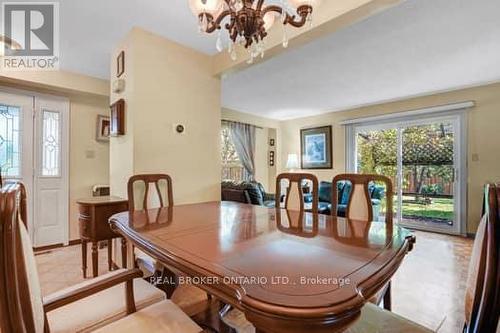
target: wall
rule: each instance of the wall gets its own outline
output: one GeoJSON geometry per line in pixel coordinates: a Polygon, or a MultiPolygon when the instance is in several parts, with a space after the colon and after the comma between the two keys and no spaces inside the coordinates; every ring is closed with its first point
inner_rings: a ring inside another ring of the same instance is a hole
{"type": "MultiPolygon", "coordinates": [[[[246,123],[260,127],[256,131],[256,143],[255,162],[256,172],[255,179],[261,183],[268,192],[274,193],[276,173],[276,163],[273,168],[269,166],[269,151],[272,149],[276,150],[277,146],[273,147],[269,147],[269,141],[272,137],[277,142],[277,134],[280,123],[277,121],[240,112],[224,108],[222,108],[221,115],[222,119],[246,123]]],[[[275,162],[277,163],[279,153],[275,153],[275,162]]]]}
{"type": "Polygon", "coordinates": [[[91,192],[93,185],[100,184],[109,184],[109,144],[95,141],[97,117],[99,115],[109,115],[108,98],[94,98],[88,97],[74,96],[70,98],[71,121],[70,136],[70,199],[70,240],[79,239],[78,214],[78,208],[76,204],[77,199],[91,196],[91,192]]]}
{"type": "Polygon", "coordinates": [[[391,113],[470,100],[476,101],[476,107],[468,112],[468,147],[467,151],[468,169],[468,211],[467,232],[474,233],[477,227],[481,211],[482,193],[482,187],[485,183],[500,180],[500,146],[497,139],[500,120],[500,83],[485,86],[461,90],[371,106],[340,112],[329,113],[317,116],[286,121],[281,123],[281,160],[285,159],[288,153],[295,153],[300,154],[300,129],[324,125],[333,125],[333,170],[308,170],[316,175],[321,180],[331,180],[335,174],[345,172],[345,134],[344,127],[339,124],[342,120],[391,113]],[[472,161],[472,154],[479,156],[479,161],[472,161]]]}
{"type": "Polygon", "coordinates": [[[133,174],[144,173],[167,173],[172,176],[174,187],[174,200],[176,204],[220,200],[220,80],[211,75],[212,64],[210,57],[138,28],[134,28],[120,45],[112,57],[113,64],[122,47],[126,48],[126,91],[121,94],[111,94],[112,102],[123,97],[127,103],[126,112],[127,132],[125,136],[118,138],[112,138],[110,160],[112,193],[124,195],[126,185],[126,179],[133,174]],[[183,124],[186,129],[184,134],[177,134],[174,129],[176,124],[183,124]]]}

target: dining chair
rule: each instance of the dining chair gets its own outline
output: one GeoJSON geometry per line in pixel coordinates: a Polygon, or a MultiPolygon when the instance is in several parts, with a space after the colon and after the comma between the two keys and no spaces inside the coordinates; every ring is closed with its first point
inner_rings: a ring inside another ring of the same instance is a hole
{"type": "MultiPolygon", "coordinates": [[[[339,174],[332,179],[332,207],[331,212],[332,216],[337,216],[338,212],[338,183],[342,181],[348,181],[350,190],[348,193],[342,193],[342,195],[348,195],[345,217],[352,222],[353,228],[357,227],[363,229],[359,222],[371,223],[374,219],[373,208],[370,192],[370,184],[374,184],[379,181],[384,184],[386,188],[386,207],[385,222],[392,225],[393,221],[393,199],[394,195],[392,182],[388,177],[374,174],[339,174]]],[[[392,307],[391,286],[391,282],[388,282],[385,287],[370,299],[370,302],[377,304],[383,304],[383,308],[390,311],[392,307]]]]}
{"type": "Polygon", "coordinates": [[[500,312],[500,289],[498,285],[500,280],[499,264],[500,230],[499,218],[500,192],[500,187],[493,184],[487,184],[484,189],[483,210],[483,216],[477,230],[471,256],[467,281],[465,297],[465,316],[464,333],[489,332],[493,332],[497,329],[500,312]]]}
{"type": "MultiPolygon", "coordinates": [[[[144,211],[150,208],[154,208],[173,207],[174,204],[173,199],[172,180],[170,176],[165,174],[141,174],[130,177],[127,186],[129,213],[133,214],[136,211],[144,211]]],[[[135,263],[139,266],[146,276],[153,276],[164,269],[156,260],[139,249],[134,247],[135,263]]]]}
{"type": "Polygon", "coordinates": [[[318,191],[318,179],[314,175],[306,173],[283,173],[278,175],[276,181],[276,192],[275,196],[276,203],[280,203],[281,201],[282,192],[284,183],[287,183],[286,192],[284,202],[284,208],[288,210],[294,210],[304,212],[305,210],[303,187],[304,182],[312,182],[312,188],[311,192],[312,200],[311,212],[316,215],[318,211],[319,196],[318,191]]]}
{"type": "Polygon", "coordinates": [[[127,270],[121,269],[57,292],[47,297],[42,296],[33,248],[21,212],[25,207],[25,194],[22,190],[22,185],[18,183],[5,185],[0,192],[0,331],[12,333],[87,332],[91,331],[102,332],[117,332],[128,333],[145,331],[150,332],[191,333],[202,332],[201,328],[195,323],[172,302],[165,299],[165,294],[141,279],[143,273],[137,269],[127,270]]]}
{"type": "MultiPolygon", "coordinates": [[[[146,211],[149,209],[159,209],[157,213],[160,214],[167,207],[170,214],[174,206],[172,179],[168,174],[139,174],[130,177],[127,187],[129,205],[129,213],[132,214],[137,211],[146,211]]],[[[198,309],[203,308],[203,305],[211,296],[195,286],[187,285],[176,286],[159,284],[158,287],[165,291],[168,297],[181,307],[181,309],[191,315],[195,313],[198,309]]],[[[140,268],[147,277],[155,277],[154,281],[171,281],[176,279],[176,274],[170,269],[166,267],[150,256],[138,248],[134,247],[135,264],[140,268]]],[[[151,214],[146,214],[148,220],[151,214]]],[[[147,220],[147,222],[156,222],[147,220]]]]}
{"type": "Polygon", "coordinates": [[[379,217],[373,215],[373,206],[370,193],[370,184],[383,183],[386,188],[386,214],[385,218],[386,222],[392,223],[393,219],[393,201],[394,195],[392,182],[388,177],[374,174],[339,174],[333,178],[332,185],[332,191],[331,195],[332,199],[332,204],[331,215],[336,216],[338,212],[338,183],[341,181],[346,181],[349,183],[350,189],[349,193],[342,193],[342,195],[348,195],[348,197],[345,217],[352,220],[367,221],[371,221],[379,217]]]}

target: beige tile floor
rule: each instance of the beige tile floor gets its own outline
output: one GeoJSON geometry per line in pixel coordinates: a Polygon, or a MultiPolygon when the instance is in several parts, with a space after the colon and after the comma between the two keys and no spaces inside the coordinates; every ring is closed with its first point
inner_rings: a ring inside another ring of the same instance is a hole
{"type": "MultiPolygon", "coordinates": [[[[44,295],[50,294],[58,290],[74,285],[85,280],[82,275],[81,262],[81,245],[76,245],[54,250],[39,252],[35,256],[39,272],[41,288],[44,295]]],[[[107,248],[99,250],[99,274],[103,274],[108,271],[107,260],[107,248]]],[[[90,246],[89,244],[87,263],[87,275],[89,278],[92,276],[90,246]]]]}
{"type": "MultiPolygon", "coordinates": [[[[472,244],[471,240],[462,238],[423,232],[415,232],[417,239],[417,243],[413,251],[408,254],[393,280],[393,311],[425,326],[441,333],[455,333],[460,332],[463,324],[463,302],[467,270],[472,244]]],[[[81,246],[72,246],[65,248],[49,251],[36,256],[43,293],[45,295],[83,281],[81,266],[81,246]]],[[[99,275],[107,272],[107,250],[102,248],[99,252],[99,275]]],[[[88,263],[92,263],[89,254],[88,263]]]]}

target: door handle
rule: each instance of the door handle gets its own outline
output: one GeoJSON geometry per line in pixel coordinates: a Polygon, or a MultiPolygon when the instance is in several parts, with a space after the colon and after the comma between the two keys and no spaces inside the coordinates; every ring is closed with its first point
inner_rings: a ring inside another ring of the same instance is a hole
{"type": "Polygon", "coordinates": [[[456,181],[459,177],[459,170],[455,168],[453,170],[452,179],[452,183],[455,183],[456,181]]]}

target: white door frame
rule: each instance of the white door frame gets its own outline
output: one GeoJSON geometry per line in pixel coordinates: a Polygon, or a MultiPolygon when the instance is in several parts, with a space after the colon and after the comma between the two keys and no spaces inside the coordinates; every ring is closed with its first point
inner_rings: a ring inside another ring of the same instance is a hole
{"type": "MultiPolygon", "coordinates": [[[[28,141],[23,134],[22,153],[29,153],[32,166],[23,166],[23,171],[30,169],[28,174],[31,178],[29,182],[31,194],[28,198],[28,232],[35,247],[38,245],[34,243],[35,237],[34,233],[35,227],[34,223],[35,201],[37,182],[37,177],[40,175],[37,169],[40,165],[38,158],[39,154],[35,138],[39,130],[37,127],[36,112],[37,107],[36,102],[39,99],[47,99],[66,103],[67,106],[63,112],[67,114],[63,118],[63,122],[61,137],[61,144],[62,148],[60,153],[61,159],[61,174],[63,183],[62,188],[65,192],[64,196],[64,202],[66,222],[63,225],[62,235],[63,233],[62,242],[64,246],[69,244],[69,169],[70,121],[71,113],[69,99],[64,97],[41,93],[9,87],[0,86],[0,92],[28,97],[33,99],[32,107],[30,115],[33,120],[29,129],[22,129],[31,131],[31,140],[28,141]]],[[[24,117],[22,120],[24,126],[24,117]]]]}
{"type": "MultiPolygon", "coordinates": [[[[468,149],[467,132],[467,113],[465,109],[435,114],[407,116],[403,116],[391,118],[384,118],[378,121],[371,121],[347,125],[346,130],[346,170],[349,172],[356,172],[357,159],[356,144],[356,134],[364,129],[379,130],[406,127],[426,124],[430,122],[439,122],[444,121],[452,123],[455,131],[454,150],[455,184],[454,185],[455,221],[459,221],[453,227],[448,230],[451,234],[466,235],[467,231],[466,223],[467,219],[467,153],[468,149]]],[[[401,164],[402,137],[398,137],[398,171],[397,179],[399,192],[402,192],[402,171],[399,167],[401,164]]],[[[448,232],[443,228],[439,228],[427,227],[426,230],[438,232],[448,232]]],[[[398,215],[398,220],[401,221],[402,213],[399,208],[398,215]]],[[[401,193],[397,193],[400,200],[402,199],[401,193]]],[[[401,207],[401,201],[398,206],[401,207]]]]}

